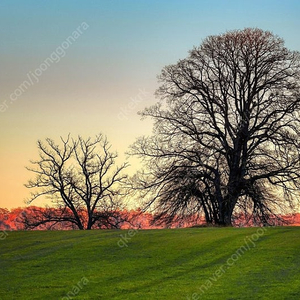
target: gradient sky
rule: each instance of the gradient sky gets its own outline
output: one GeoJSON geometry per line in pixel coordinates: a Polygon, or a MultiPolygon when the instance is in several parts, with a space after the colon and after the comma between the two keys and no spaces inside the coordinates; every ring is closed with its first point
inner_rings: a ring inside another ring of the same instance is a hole
{"type": "MultiPolygon", "coordinates": [[[[0,129],[1,133],[0,148],[0,207],[11,208],[25,206],[24,199],[29,196],[29,191],[22,185],[33,176],[24,167],[29,165],[29,160],[37,158],[36,140],[48,137],[56,139],[69,133],[73,135],[94,136],[100,132],[105,134],[124,160],[124,153],[137,136],[151,133],[151,121],[141,121],[136,112],[154,103],[156,99],[153,95],[158,86],[156,77],[164,66],[175,63],[188,55],[188,51],[199,44],[206,36],[223,33],[228,30],[256,27],[271,31],[284,39],[288,48],[292,50],[300,50],[300,0],[197,0],[122,1],[110,0],[60,1],[0,0],[0,129]],[[77,30],[77,38],[71,43],[66,39],[77,30]],[[21,90],[20,85],[31,78],[32,83],[21,90]],[[81,28],[82,24],[88,25],[85,31],[81,28]],[[60,52],[64,45],[64,53],[60,52]]],[[[131,171],[139,166],[134,164],[131,171]]]]}

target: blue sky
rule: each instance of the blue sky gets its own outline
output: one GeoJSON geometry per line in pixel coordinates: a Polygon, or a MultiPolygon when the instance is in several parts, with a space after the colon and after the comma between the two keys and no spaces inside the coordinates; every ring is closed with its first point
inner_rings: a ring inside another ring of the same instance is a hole
{"type": "Polygon", "coordinates": [[[0,114],[1,145],[0,150],[0,207],[24,206],[23,200],[29,193],[22,185],[32,176],[24,168],[29,160],[37,157],[36,140],[48,137],[55,139],[70,133],[74,135],[93,136],[100,132],[104,132],[123,158],[123,154],[138,135],[151,133],[151,122],[145,121],[141,122],[137,112],[157,101],[153,95],[158,86],[156,78],[163,67],[187,56],[190,49],[200,44],[205,37],[222,33],[228,30],[250,27],[257,27],[274,32],[285,40],[288,48],[294,50],[300,50],[299,30],[300,26],[300,1],[292,0],[281,1],[259,0],[245,1],[241,0],[157,1],[117,1],[113,0],[101,1],[24,1],[0,0],[0,109],[4,102],[8,105],[0,114]],[[27,78],[29,73],[33,73],[84,22],[89,26],[65,51],[65,55],[44,70],[36,82],[27,88],[16,100],[11,103],[10,97],[27,78]]]}

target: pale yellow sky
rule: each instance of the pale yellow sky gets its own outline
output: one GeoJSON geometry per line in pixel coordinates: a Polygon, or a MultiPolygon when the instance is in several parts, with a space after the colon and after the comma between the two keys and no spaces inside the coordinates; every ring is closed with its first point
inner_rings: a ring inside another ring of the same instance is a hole
{"type": "MultiPolygon", "coordinates": [[[[124,153],[137,136],[151,133],[151,121],[141,122],[137,112],[157,101],[153,94],[159,85],[156,78],[164,66],[175,63],[180,59],[186,57],[194,45],[199,45],[206,36],[223,33],[227,30],[257,27],[272,31],[285,39],[287,47],[293,50],[300,50],[299,30],[300,26],[300,2],[296,0],[258,0],[248,1],[232,0],[228,1],[216,0],[209,1],[203,0],[172,1],[162,0],[129,1],[105,0],[77,2],[71,1],[59,1],[37,2],[16,0],[1,2],[0,8],[0,66],[0,207],[10,208],[24,206],[24,200],[30,193],[23,185],[32,176],[25,168],[30,159],[37,158],[36,140],[49,137],[55,140],[70,133],[73,135],[94,136],[100,132],[104,133],[124,160],[124,153]],[[20,92],[23,82],[27,80],[27,86],[20,92]],[[70,36],[77,37],[72,42],[70,36]]],[[[140,166],[135,164],[130,172],[140,166]]]]}

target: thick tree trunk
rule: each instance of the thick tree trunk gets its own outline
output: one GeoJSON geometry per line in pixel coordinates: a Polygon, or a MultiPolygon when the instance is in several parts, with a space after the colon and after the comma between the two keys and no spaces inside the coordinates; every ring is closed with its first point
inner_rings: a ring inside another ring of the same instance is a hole
{"type": "Polygon", "coordinates": [[[232,216],[232,211],[225,211],[222,216],[220,220],[218,225],[223,226],[232,226],[231,220],[232,216]]]}
{"type": "Polygon", "coordinates": [[[218,225],[223,226],[232,226],[232,216],[234,208],[238,198],[236,191],[234,193],[233,191],[226,196],[225,196],[222,202],[222,204],[220,208],[219,215],[218,225]]]}

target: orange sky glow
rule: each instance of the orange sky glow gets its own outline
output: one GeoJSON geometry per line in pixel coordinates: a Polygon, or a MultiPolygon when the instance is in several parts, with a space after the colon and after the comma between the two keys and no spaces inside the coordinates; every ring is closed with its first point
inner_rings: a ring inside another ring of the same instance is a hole
{"type": "MultiPolygon", "coordinates": [[[[151,120],[141,121],[137,112],[157,102],[154,93],[159,85],[156,77],[165,65],[174,63],[188,55],[188,51],[195,45],[199,45],[206,36],[221,33],[227,30],[257,27],[274,32],[284,39],[287,47],[293,50],[300,50],[299,30],[300,26],[300,2],[295,0],[279,1],[241,1],[237,0],[189,1],[104,1],[69,2],[53,1],[36,3],[32,1],[2,1],[0,5],[0,66],[0,128],[1,132],[0,149],[0,207],[12,208],[25,206],[24,200],[29,196],[29,192],[23,185],[33,176],[25,169],[31,159],[37,159],[37,140],[49,137],[55,140],[70,133],[74,136],[92,137],[101,132],[107,136],[113,147],[120,155],[120,162],[126,159],[125,152],[138,136],[151,134],[151,120]]],[[[138,160],[133,160],[129,172],[133,173],[139,166],[138,160]]],[[[36,205],[44,204],[43,198],[36,205]]]]}

